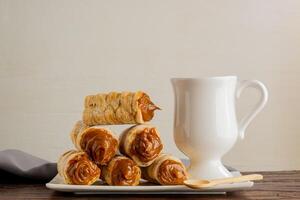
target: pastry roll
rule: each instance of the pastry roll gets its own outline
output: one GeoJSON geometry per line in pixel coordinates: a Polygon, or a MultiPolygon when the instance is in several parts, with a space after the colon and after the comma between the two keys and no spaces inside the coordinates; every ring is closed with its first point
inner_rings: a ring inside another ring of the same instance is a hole
{"type": "Polygon", "coordinates": [[[106,183],[110,185],[125,186],[133,186],[138,185],[141,177],[141,171],[140,169],[134,161],[124,156],[116,156],[110,161],[108,165],[103,167],[102,170],[102,178],[106,183]]]}
{"type": "Polygon", "coordinates": [[[84,108],[83,115],[83,122],[89,126],[96,125],[121,124],[137,124],[143,123],[149,121],[153,118],[155,109],[160,109],[151,101],[149,96],[143,92],[139,91],[137,92],[111,92],[107,94],[102,94],[90,95],[85,98],[84,108]]]}
{"type": "Polygon", "coordinates": [[[85,151],[90,157],[98,166],[102,165],[106,165],[115,155],[118,149],[118,139],[111,130],[107,128],[96,126],[90,127],[86,125],[82,121],[78,121],[73,129],[71,133],[71,138],[75,146],[78,150],[85,151]]]}
{"type": "Polygon", "coordinates": [[[183,184],[183,181],[187,179],[187,174],[186,169],[182,162],[178,159],[170,155],[162,154],[150,165],[142,170],[142,178],[151,182],[156,183],[163,185],[178,185],[183,184]]]}
{"type": "Polygon", "coordinates": [[[99,179],[101,170],[97,167],[97,165],[93,163],[85,152],[73,150],[70,150],[62,155],[59,159],[58,163],[57,164],[57,169],[59,174],[63,179],[66,184],[87,185],[93,184],[95,181],[99,179]]]}
{"type": "Polygon", "coordinates": [[[141,125],[137,125],[132,127],[124,132],[120,137],[120,152],[125,155],[133,159],[138,165],[142,167],[149,166],[161,152],[163,148],[163,144],[162,144],[158,130],[154,126],[146,124],[141,125]]]}

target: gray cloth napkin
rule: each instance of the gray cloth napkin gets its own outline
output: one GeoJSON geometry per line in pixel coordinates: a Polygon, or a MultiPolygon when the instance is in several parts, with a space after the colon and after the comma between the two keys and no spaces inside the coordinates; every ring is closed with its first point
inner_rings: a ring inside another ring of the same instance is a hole
{"type": "MultiPolygon", "coordinates": [[[[57,173],[56,163],[51,163],[47,161],[19,150],[10,149],[8,150],[0,151],[0,177],[7,180],[11,182],[19,182],[21,178],[22,180],[26,179],[32,181],[43,182],[47,182],[51,180],[57,173]]],[[[183,162],[187,167],[189,164],[189,160],[183,158],[183,162]]],[[[235,171],[235,169],[230,167],[226,166],[229,171],[235,171]]]]}
{"type": "Polygon", "coordinates": [[[19,179],[29,179],[33,181],[46,182],[50,180],[57,174],[56,163],[51,163],[47,161],[19,150],[9,149],[8,150],[0,151],[0,177],[9,177],[11,181],[19,179]]]}

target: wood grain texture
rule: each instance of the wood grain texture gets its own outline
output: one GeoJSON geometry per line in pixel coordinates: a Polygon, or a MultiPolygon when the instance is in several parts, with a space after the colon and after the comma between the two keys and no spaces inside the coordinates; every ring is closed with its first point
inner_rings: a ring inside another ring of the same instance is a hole
{"type": "MultiPolygon", "coordinates": [[[[193,200],[200,199],[213,199],[217,200],[228,199],[270,199],[274,200],[281,199],[300,199],[300,171],[279,171],[277,172],[248,172],[242,174],[259,173],[264,175],[264,180],[256,183],[254,187],[246,191],[232,192],[225,195],[152,195],[122,195],[123,199],[133,200],[142,199],[189,199],[193,200]]],[[[43,184],[24,183],[24,182],[18,184],[12,183],[12,180],[1,180],[0,187],[0,199],[10,200],[11,199],[52,199],[56,200],[61,199],[119,199],[121,195],[77,195],[70,193],[55,192],[46,188],[43,184]]]]}

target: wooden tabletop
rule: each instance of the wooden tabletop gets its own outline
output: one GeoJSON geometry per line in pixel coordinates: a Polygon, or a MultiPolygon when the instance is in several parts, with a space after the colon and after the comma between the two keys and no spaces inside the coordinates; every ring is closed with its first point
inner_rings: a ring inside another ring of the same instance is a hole
{"type": "Polygon", "coordinates": [[[225,199],[273,199],[271,200],[280,199],[300,199],[300,171],[282,171],[278,172],[248,172],[242,174],[256,173],[260,173],[264,175],[264,180],[255,183],[254,187],[247,191],[231,192],[226,194],[214,195],[177,195],[179,194],[173,195],[77,195],[70,193],[55,192],[46,188],[45,184],[21,183],[16,184],[9,181],[1,180],[0,187],[0,199],[55,199],[53,200],[62,199],[119,199],[121,197],[128,200],[147,199],[147,200],[152,199],[214,199],[218,200],[225,199]]]}

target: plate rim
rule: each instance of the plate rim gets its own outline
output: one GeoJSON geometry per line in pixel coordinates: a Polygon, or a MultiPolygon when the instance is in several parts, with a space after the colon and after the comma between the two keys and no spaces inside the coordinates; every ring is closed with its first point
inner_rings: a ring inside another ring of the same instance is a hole
{"type": "MultiPolygon", "coordinates": [[[[213,193],[217,192],[222,193],[230,191],[235,191],[248,189],[254,186],[254,182],[250,181],[239,183],[229,184],[200,189],[191,189],[186,186],[182,185],[169,185],[165,186],[161,185],[150,185],[144,186],[146,185],[130,186],[120,186],[98,185],[71,185],[60,183],[53,183],[62,178],[57,174],[52,180],[44,185],[49,189],[57,191],[66,192],[80,193],[85,194],[91,193],[96,194],[96,193],[101,194],[118,194],[122,193],[137,194],[151,194],[174,193],[179,193],[177,194],[184,193],[213,193]]],[[[233,176],[238,176],[242,174],[238,171],[232,171],[233,176]]]]}

